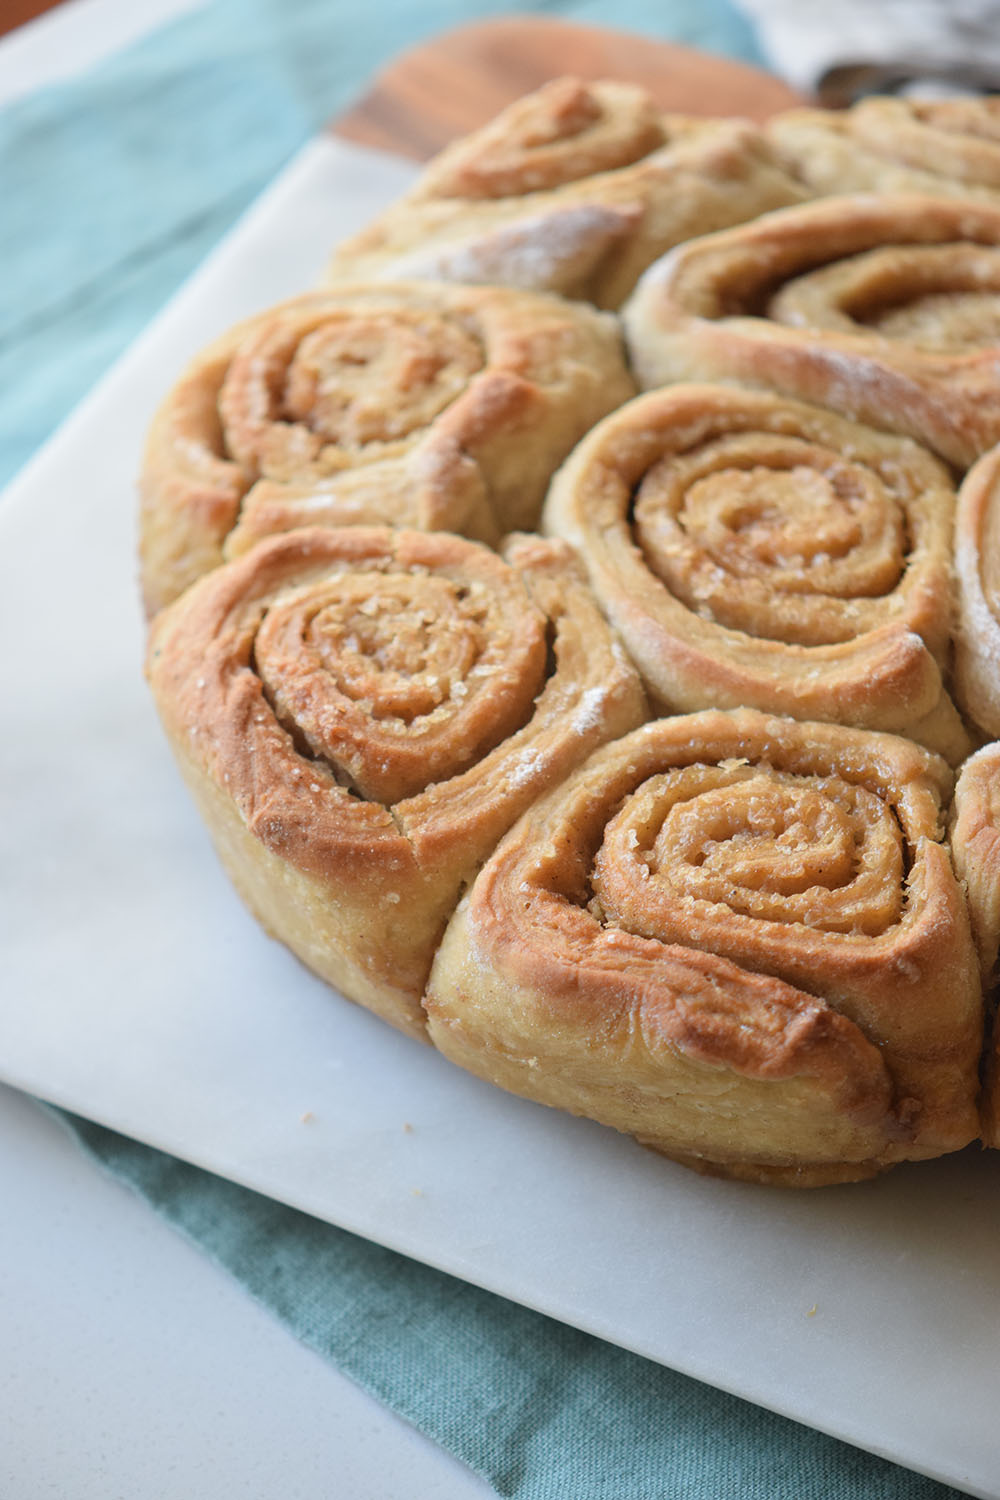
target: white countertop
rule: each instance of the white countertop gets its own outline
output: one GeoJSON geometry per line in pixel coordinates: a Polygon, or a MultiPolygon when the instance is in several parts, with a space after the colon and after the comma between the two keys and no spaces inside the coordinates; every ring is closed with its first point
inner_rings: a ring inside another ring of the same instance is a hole
{"type": "Polygon", "coordinates": [[[31,1099],[0,1085],[0,1494],[7,1500],[217,1500],[223,1495],[245,1500],[330,1500],[331,1495],[380,1500],[481,1500],[493,1490],[309,1351],[140,1200],[94,1165],[60,1124],[31,1099]]]}

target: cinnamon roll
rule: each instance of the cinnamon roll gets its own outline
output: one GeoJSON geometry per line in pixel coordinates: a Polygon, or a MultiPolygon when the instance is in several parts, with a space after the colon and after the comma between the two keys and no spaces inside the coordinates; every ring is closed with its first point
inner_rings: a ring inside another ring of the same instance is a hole
{"type": "Polygon", "coordinates": [[[983,1005],[968,915],[939,830],[951,778],[943,762],[904,739],[816,723],[805,724],[746,711],[703,713],[650,723],[599,753],[512,829],[457,908],[435,960],[426,1001],[431,1041],[452,1061],[518,1094],[602,1121],[691,1166],[762,1182],[810,1185],[864,1178],[896,1162],[948,1153],[974,1140],[983,1005]]]}
{"type": "Polygon", "coordinates": [[[990,198],[1000,202],[1000,102],[997,98],[869,96],[846,110],[793,109],[771,118],[764,132],[789,172],[815,195],[855,192],[910,192],[990,198]]]}
{"type": "Polygon", "coordinates": [[[453,144],[429,165],[412,191],[366,229],[337,249],[330,267],[331,277],[418,277],[546,289],[611,308],[618,306],[646,266],[679,241],[803,199],[806,195],[779,166],[757,127],[740,120],[703,120],[665,115],[642,89],[630,84],[561,78],[518,100],[487,126],[453,144]]]}
{"type": "Polygon", "coordinates": [[[579,549],[599,601],[636,662],[656,705],[664,712],[747,706],[792,716],[905,733],[957,763],[972,744],[942,684],[952,634],[951,554],[955,493],[946,467],[918,445],[787,398],[724,386],[680,385],[641,396],[607,417],[584,438],[555,479],[546,503],[543,524],[579,549]]]}
{"type": "Polygon", "coordinates": [[[641,723],[645,705],[637,677],[597,610],[565,544],[513,537],[505,560],[458,536],[361,527],[314,528],[279,534],[208,574],[156,618],[151,633],[147,673],[172,748],[234,883],[258,919],[318,974],[401,1029],[423,1035],[420,999],[436,943],[462,890],[511,824],[544,791],[561,782],[595,747],[641,723]]]}
{"type": "Polygon", "coordinates": [[[916,438],[962,469],[1000,438],[1000,206],[927,197],[900,195],[832,198],[766,215],[753,223],[690,242],[649,269],[624,310],[626,333],[641,385],[648,387],[686,379],[721,379],[775,390],[916,438]]]}
{"type": "Polygon", "coordinates": [[[955,645],[955,693],[961,706],[975,723],[992,736],[1000,736],[1000,448],[987,454],[971,469],[960,488],[956,515],[955,564],[958,588],[959,617],[955,645]]]}
{"type": "Polygon", "coordinates": [[[403,284],[377,287],[355,286],[300,296],[238,326],[196,359],[162,406],[151,428],[142,477],[141,546],[143,589],[152,614],[204,573],[265,535],[300,525],[384,523],[454,531],[494,543],[509,530],[533,526],[550,476],[579,436],[600,416],[635,392],[623,360],[619,330],[610,317],[560,299],[501,288],[403,284]]]}

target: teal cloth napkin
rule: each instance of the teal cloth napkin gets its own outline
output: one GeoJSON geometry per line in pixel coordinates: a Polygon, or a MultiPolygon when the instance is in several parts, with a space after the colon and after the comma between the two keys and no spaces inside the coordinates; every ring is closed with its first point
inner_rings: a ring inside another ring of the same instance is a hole
{"type": "Polygon", "coordinates": [[[62,1115],[86,1148],[279,1317],[300,1339],[486,1479],[501,1496],[520,1500],[935,1500],[959,1493],[371,1243],[81,1119],[62,1115]]]}
{"type": "MultiPolygon", "coordinates": [[[[501,1495],[528,1500],[656,1500],[684,1495],[692,1500],[792,1496],[799,1500],[939,1500],[958,1493],[502,1300],[85,1121],[62,1116],[87,1150],[235,1277],[304,1341],[483,1476],[501,1495]]],[[[70,83],[40,92],[0,112],[0,480],[21,465],[308,136],[362,89],[365,79],[395,51],[435,31],[497,10],[478,0],[385,0],[363,21],[333,0],[216,0],[70,83]]],[[[633,29],[759,62],[752,34],[725,0],[581,0],[563,5],[540,2],[530,8],[633,29]]]]}

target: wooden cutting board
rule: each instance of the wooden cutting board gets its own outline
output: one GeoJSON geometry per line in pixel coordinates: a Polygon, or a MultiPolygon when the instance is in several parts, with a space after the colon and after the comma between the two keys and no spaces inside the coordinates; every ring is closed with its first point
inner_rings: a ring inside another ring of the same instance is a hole
{"type": "Polygon", "coordinates": [[[504,16],[456,28],[403,53],[379,72],[364,95],[329,127],[341,138],[426,161],[451,140],[484,124],[516,98],[554,77],[571,74],[587,80],[613,78],[642,84],[666,110],[697,115],[739,115],[759,121],[778,111],[807,101],[779,79],[757,68],[669,42],[537,16],[504,16]]]}
{"type": "Polygon", "coordinates": [[[36,18],[47,10],[55,8],[59,0],[3,0],[0,4],[0,35],[3,35],[36,18]]]}

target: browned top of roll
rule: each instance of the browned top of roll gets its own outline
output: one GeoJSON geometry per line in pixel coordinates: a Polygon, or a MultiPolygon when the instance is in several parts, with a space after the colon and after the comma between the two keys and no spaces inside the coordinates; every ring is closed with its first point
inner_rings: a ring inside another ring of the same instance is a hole
{"type": "Polygon", "coordinates": [[[924,196],[858,196],[829,199],[763,216],[754,222],[688,243],[650,269],[625,310],[625,325],[641,384],[654,385],[681,378],[723,378],[774,389],[915,437],[963,468],[1000,438],[1000,207],[924,196]]]}
{"type": "Polygon", "coordinates": [[[791,173],[814,193],[876,192],[919,192],[1000,199],[1000,101],[992,97],[975,98],[885,97],[871,96],[842,111],[795,109],[776,115],[765,127],[766,135],[791,173]]]}
{"type": "Polygon", "coordinates": [[[449,881],[486,839],[488,849],[521,808],[604,738],[642,715],[642,701],[635,676],[586,594],[564,547],[527,538],[508,549],[517,566],[455,535],[360,528],[298,530],[269,540],[202,580],[154,623],[148,669],[160,709],[171,731],[237,802],[246,824],[286,859],[318,876],[393,860],[402,867],[450,860],[449,881]]]}
{"type": "Polygon", "coordinates": [[[776,161],[759,130],[746,121],[696,119],[664,114],[643,89],[627,83],[561,78],[516,101],[487,126],[449,146],[428,166],[406,197],[336,251],[329,270],[333,280],[347,276],[415,276],[550,289],[612,308],[621,302],[644,267],[668,247],[684,239],[800,199],[805,195],[776,161]]]}
{"type": "Polygon", "coordinates": [[[635,390],[623,362],[619,331],[610,318],[560,299],[510,289],[402,283],[389,286],[354,286],[304,294],[241,324],[196,359],[163,404],[150,431],[142,478],[142,550],[144,591],[152,613],[210,568],[268,534],[302,525],[385,523],[456,531],[494,543],[508,530],[534,524],[549,476],[587,426],[635,390]]]}
{"type": "Polygon", "coordinates": [[[705,1157],[733,1169],[810,1168],[813,1180],[957,1147],[973,1137],[983,1007],[965,905],[941,840],[941,818],[951,781],[944,763],[901,738],[738,711],[704,713],[651,723],[602,751],[510,832],[457,913],[432,976],[428,1002],[432,1038],[464,1062],[518,1090],[630,1130],[669,1152],[705,1157]],[[469,978],[484,973],[481,994],[469,978]]]}
{"type": "Polygon", "coordinates": [[[602,605],[621,634],[660,705],[671,710],[745,706],[911,734],[956,761],[969,751],[970,741],[942,691],[941,673],[948,660],[953,622],[951,567],[954,489],[945,466],[918,445],[799,402],[735,387],[681,384],[641,396],[607,417],[582,441],[553,483],[543,516],[547,528],[577,545],[602,605]]]}

